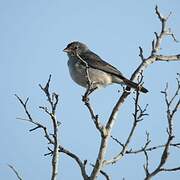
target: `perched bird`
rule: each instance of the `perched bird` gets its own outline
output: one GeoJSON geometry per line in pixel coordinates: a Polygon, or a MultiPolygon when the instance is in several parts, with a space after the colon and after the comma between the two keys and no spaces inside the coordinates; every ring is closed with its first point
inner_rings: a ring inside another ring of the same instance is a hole
{"type": "Polygon", "coordinates": [[[140,86],[136,83],[129,80],[125,77],[123,75],[120,71],[108,63],[101,59],[98,55],[93,52],[84,44],[80,42],[76,41],[74,41],[67,45],[67,47],[62,51],[66,52],[69,58],[68,63],[69,71],[72,79],[78,84],[86,88],[88,88],[90,83],[91,84],[90,88],[91,86],[90,92],[94,91],[94,90],[99,88],[104,87],[113,83],[121,84],[125,84],[126,85],[130,88],[139,89],[142,93],[147,93],[148,91],[147,89],[141,86],[140,86]]]}

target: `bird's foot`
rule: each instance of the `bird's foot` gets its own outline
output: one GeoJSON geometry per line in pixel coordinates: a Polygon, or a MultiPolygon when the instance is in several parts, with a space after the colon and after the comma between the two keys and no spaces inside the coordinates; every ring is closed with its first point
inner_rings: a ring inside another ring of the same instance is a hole
{"type": "Polygon", "coordinates": [[[82,97],[82,101],[86,103],[90,102],[89,101],[89,97],[87,95],[83,95],[82,97]]]}

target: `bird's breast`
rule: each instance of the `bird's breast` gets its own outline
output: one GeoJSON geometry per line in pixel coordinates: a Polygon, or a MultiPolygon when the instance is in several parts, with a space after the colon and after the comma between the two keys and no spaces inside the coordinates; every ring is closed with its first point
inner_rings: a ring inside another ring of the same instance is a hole
{"type": "MultiPolygon", "coordinates": [[[[70,74],[72,79],[78,84],[84,87],[87,87],[88,85],[88,81],[86,67],[81,61],[77,61],[76,59],[69,59],[68,64],[70,74]]],[[[89,67],[88,70],[89,77],[92,83],[93,83],[93,87],[98,87],[96,88],[104,87],[112,83],[112,76],[108,73],[104,72],[104,71],[89,67]]]]}
{"type": "Polygon", "coordinates": [[[81,65],[83,64],[78,61],[70,59],[68,62],[69,71],[72,79],[78,84],[84,87],[86,87],[87,81],[86,75],[85,66],[81,65]]]}

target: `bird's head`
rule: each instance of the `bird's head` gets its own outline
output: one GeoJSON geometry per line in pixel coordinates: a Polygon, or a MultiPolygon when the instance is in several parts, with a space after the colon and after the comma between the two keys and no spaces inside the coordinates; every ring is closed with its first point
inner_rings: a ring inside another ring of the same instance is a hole
{"type": "Polygon", "coordinates": [[[63,51],[67,53],[68,55],[72,56],[76,56],[77,54],[80,55],[88,50],[88,47],[84,44],[80,42],[76,41],[72,42],[69,44],[67,46],[63,51]]]}

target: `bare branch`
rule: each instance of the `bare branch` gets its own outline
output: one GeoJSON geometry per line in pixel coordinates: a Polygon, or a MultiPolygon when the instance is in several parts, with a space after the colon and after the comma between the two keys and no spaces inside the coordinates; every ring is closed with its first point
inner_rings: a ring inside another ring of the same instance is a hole
{"type": "Polygon", "coordinates": [[[27,116],[28,116],[30,122],[31,120],[32,122],[32,118],[28,110],[27,109],[27,104],[29,100],[29,96],[25,101],[24,103],[23,101],[16,93],[15,96],[21,104],[23,107],[27,116]]]}
{"type": "Polygon", "coordinates": [[[110,176],[105,172],[101,170],[100,169],[100,173],[104,176],[106,180],[111,180],[110,176]]]}
{"type": "MultiPolygon", "coordinates": [[[[166,84],[165,90],[161,92],[165,95],[164,96],[165,100],[167,109],[166,114],[167,112],[168,129],[167,127],[168,136],[166,144],[164,146],[163,153],[162,153],[159,165],[155,168],[155,170],[148,174],[146,172],[146,176],[145,180],[149,180],[150,179],[154,176],[160,172],[165,170],[166,169],[162,167],[166,164],[166,163],[168,159],[170,153],[169,150],[172,143],[171,143],[175,136],[174,137],[173,130],[173,117],[175,113],[176,113],[180,103],[180,98],[178,97],[179,93],[178,93],[180,89],[179,80],[178,78],[177,80],[178,84],[177,89],[174,96],[170,99],[172,100],[168,100],[168,84],[166,84]],[[173,107],[171,111],[171,108],[172,104],[173,104],[177,97],[178,99],[178,100],[174,107],[173,107]]],[[[179,168],[173,168],[173,170],[171,169],[168,170],[171,171],[180,170],[179,168]]]]}
{"type": "Polygon", "coordinates": [[[49,92],[49,87],[51,79],[51,75],[50,73],[49,78],[45,86],[46,87],[42,87],[42,86],[40,83],[39,86],[41,89],[46,95],[48,99],[48,101],[51,105],[53,107],[51,96],[49,92]]]}
{"type": "Polygon", "coordinates": [[[160,12],[157,5],[156,7],[155,7],[155,12],[157,15],[161,23],[161,31],[159,35],[157,34],[159,33],[155,32],[156,39],[153,42],[152,48],[151,55],[153,55],[159,51],[160,50],[160,46],[163,39],[163,37],[168,35],[172,36],[173,40],[176,42],[178,42],[173,33],[172,34],[170,27],[168,30],[167,25],[167,21],[169,18],[171,14],[171,11],[167,17],[163,16],[160,12]]]}
{"type": "Polygon", "coordinates": [[[59,95],[55,93],[50,94],[49,89],[51,79],[51,75],[49,75],[49,77],[48,81],[44,87],[40,84],[39,85],[41,89],[45,94],[48,99],[47,99],[49,103],[51,106],[52,115],[55,114],[56,108],[58,103],[59,97],[59,95]]]}
{"type": "Polygon", "coordinates": [[[178,55],[171,55],[167,56],[163,55],[156,55],[156,61],[179,61],[180,59],[180,54],[176,54],[178,55]]]}
{"type": "MultiPolygon", "coordinates": [[[[178,89],[175,94],[169,102],[166,90],[164,91],[167,108],[168,130],[168,138],[166,144],[152,147],[148,148],[150,141],[148,132],[146,135],[146,141],[144,145],[141,149],[136,151],[128,150],[128,146],[132,138],[137,125],[146,115],[147,106],[143,109],[139,106],[138,102],[139,98],[139,89],[137,89],[135,101],[135,109],[133,115],[133,124],[127,139],[124,144],[119,141],[110,134],[117,118],[118,113],[121,107],[129,95],[131,93],[125,89],[115,105],[107,122],[105,125],[101,124],[99,117],[94,111],[89,101],[89,94],[94,91],[93,84],[91,81],[89,74],[89,67],[87,63],[77,54],[76,54],[79,59],[84,63],[86,68],[87,84],[87,89],[82,99],[88,109],[89,112],[97,130],[101,133],[101,144],[99,150],[98,156],[95,163],[94,167],[89,178],[86,172],[86,168],[87,160],[82,161],[77,155],[66,149],[59,144],[58,140],[58,129],[59,123],[56,118],[56,110],[59,99],[59,96],[55,93],[50,93],[49,88],[51,80],[51,74],[49,77],[48,81],[44,87],[39,85],[41,89],[45,94],[47,98],[48,103],[50,104],[50,108],[45,106],[39,106],[45,113],[47,113],[52,121],[53,127],[53,132],[54,133],[50,134],[45,126],[33,120],[27,108],[27,104],[29,99],[28,97],[24,103],[19,96],[15,95],[19,101],[22,105],[28,118],[29,119],[18,118],[24,120],[36,125],[36,126],[29,131],[33,131],[42,128],[45,136],[49,143],[53,145],[53,150],[48,147],[49,153],[44,155],[52,155],[52,180],[57,179],[57,170],[58,166],[59,152],[63,153],[74,159],[79,166],[84,180],[96,180],[100,172],[102,174],[106,177],[107,180],[111,178],[102,170],[103,166],[116,162],[122,158],[125,154],[132,153],[144,152],[146,160],[144,167],[146,174],[146,179],[148,179],[161,171],[174,171],[179,170],[179,167],[170,169],[165,169],[163,167],[167,160],[169,155],[169,150],[170,146],[174,146],[179,148],[179,143],[173,145],[172,141],[174,137],[173,132],[173,124],[172,120],[174,115],[177,111],[180,103],[180,98],[173,109],[171,111],[170,106],[174,101],[179,93],[178,89]],[[149,173],[149,159],[147,151],[153,150],[158,148],[164,148],[159,165],[153,172],[149,173]],[[107,150],[109,139],[111,137],[120,145],[122,150],[115,156],[109,160],[105,160],[105,155],[107,150]]],[[[156,61],[176,61],[180,60],[180,54],[169,56],[157,55],[157,53],[161,48],[161,42],[165,36],[171,36],[176,43],[177,41],[175,36],[167,26],[167,21],[171,13],[165,18],[161,13],[156,5],[155,11],[161,23],[161,29],[160,33],[155,32],[155,38],[152,42],[152,47],[151,54],[148,58],[144,58],[143,51],[142,47],[139,47],[140,52],[139,55],[142,61],[140,65],[136,69],[132,75],[131,78],[132,81],[137,80],[140,74],[143,78],[143,72],[148,66],[156,61]]]]}
{"type": "MultiPolygon", "coordinates": [[[[35,125],[36,125],[36,127],[29,130],[32,131],[33,131],[39,128],[42,128],[43,129],[45,138],[48,140],[48,143],[52,144],[55,142],[50,138],[47,128],[45,126],[38,122],[33,120],[33,118],[32,118],[30,113],[28,109],[27,108],[27,103],[28,101],[26,100],[24,103],[23,100],[17,95],[15,95],[23,107],[25,111],[25,112],[29,119],[20,118],[16,118],[18,119],[26,121],[31,123],[35,125]]],[[[30,98],[26,98],[28,99],[30,98]]]]}
{"type": "Polygon", "coordinates": [[[139,56],[143,62],[145,59],[143,55],[143,50],[141,46],[139,46],[139,51],[140,51],[139,56]]]}
{"type": "Polygon", "coordinates": [[[104,128],[99,119],[99,116],[97,115],[95,115],[94,111],[91,105],[90,104],[89,99],[87,98],[83,99],[86,100],[84,102],[90,113],[92,119],[96,127],[99,131],[101,134],[102,136],[103,134],[103,130],[104,128]]]}
{"type": "MultiPolygon", "coordinates": [[[[105,137],[108,139],[103,139],[101,140],[101,144],[97,160],[95,166],[96,167],[100,167],[92,171],[91,177],[95,178],[100,171],[102,163],[103,162],[103,165],[115,162],[123,156],[126,151],[127,146],[125,146],[121,153],[117,155],[114,159],[112,159],[109,161],[103,161],[102,158],[104,157],[107,146],[108,140],[110,136],[111,131],[114,125],[120,108],[123,104],[127,97],[129,96],[130,92],[125,90],[124,91],[114,107],[111,114],[105,127],[107,136],[105,137]],[[103,150],[101,149],[102,147],[103,149],[103,150]]],[[[151,55],[146,59],[145,60],[143,56],[144,61],[142,61],[140,65],[137,68],[132,75],[130,80],[132,81],[136,80],[139,75],[140,74],[151,64],[157,61],[158,58],[161,58],[154,53],[156,53],[160,50],[160,46],[162,41],[165,36],[169,35],[170,31],[166,26],[167,24],[168,17],[163,17],[159,11],[157,6],[156,9],[156,14],[157,14],[162,26],[161,31],[158,35],[158,33],[155,33],[156,37],[156,40],[153,42],[152,51],[151,55]]],[[[130,134],[130,140],[131,138],[131,134],[134,130],[132,128],[132,132],[130,134]]],[[[126,145],[126,143],[129,144],[129,140],[126,140],[128,141],[124,144],[126,145]]],[[[179,58],[177,55],[178,59],[176,60],[179,60],[179,58]]],[[[142,58],[142,53],[141,56],[142,58]]],[[[170,56],[169,59],[170,61],[170,56]]]]}
{"type": "MultiPolygon", "coordinates": [[[[151,141],[151,140],[149,140],[150,142],[147,144],[146,143],[143,147],[137,150],[133,150],[131,149],[126,151],[126,154],[135,154],[144,152],[145,149],[146,152],[156,150],[160,148],[164,148],[166,145],[166,144],[154,146],[147,148],[147,145],[150,145],[149,144],[151,141]]],[[[175,147],[179,149],[180,149],[180,143],[171,143],[170,146],[175,147]]]]}
{"type": "Polygon", "coordinates": [[[111,135],[111,138],[123,148],[124,146],[124,144],[122,143],[116,138],[111,135]]]}
{"type": "Polygon", "coordinates": [[[22,180],[24,179],[19,175],[19,174],[17,170],[15,169],[16,168],[11,165],[9,163],[8,166],[15,174],[17,178],[17,179],[22,180]]]}
{"type": "Polygon", "coordinates": [[[180,74],[177,74],[178,77],[176,78],[177,82],[177,89],[174,94],[174,95],[169,102],[169,105],[173,104],[172,103],[178,95],[180,91],[180,74]]]}
{"type": "Polygon", "coordinates": [[[161,171],[164,171],[168,172],[172,171],[170,172],[175,171],[180,171],[180,167],[175,167],[177,168],[166,169],[168,168],[161,168],[161,171]]]}
{"type": "Polygon", "coordinates": [[[28,116],[28,119],[19,118],[19,119],[24,120],[33,124],[37,126],[29,130],[32,131],[36,130],[40,128],[43,129],[45,138],[47,139],[49,143],[53,145],[52,156],[52,169],[51,180],[56,180],[57,178],[58,170],[59,152],[59,146],[58,133],[58,129],[59,123],[56,118],[56,108],[58,103],[59,97],[56,93],[52,93],[52,95],[49,91],[49,89],[51,78],[51,74],[44,88],[42,85],[39,85],[41,89],[45,94],[47,98],[47,100],[51,107],[51,111],[49,111],[47,107],[40,106],[41,110],[42,109],[49,115],[53,125],[53,132],[54,133],[50,134],[47,129],[47,127],[36,121],[34,121],[30,113],[27,108],[27,103],[29,99],[28,97],[25,102],[17,95],[15,95],[23,107],[27,116],[28,116]],[[52,136],[53,138],[50,137],[51,134],[52,136]]]}
{"type": "Polygon", "coordinates": [[[110,164],[115,163],[119,160],[126,154],[128,146],[132,138],[138,123],[139,122],[141,121],[143,116],[145,115],[144,112],[145,112],[147,107],[143,110],[141,109],[138,103],[139,99],[139,95],[140,95],[139,91],[136,91],[136,98],[134,99],[135,101],[135,107],[133,116],[134,118],[133,125],[129,134],[125,143],[125,144],[120,143],[117,139],[113,138],[113,139],[121,145],[122,149],[118,154],[111,159],[110,160],[106,160],[104,161],[104,165],[106,165],[110,164]]]}
{"type": "Polygon", "coordinates": [[[92,180],[96,179],[102,168],[104,164],[105,152],[106,154],[108,143],[110,133],[106,133],[108,134],[106,136],[102,136],[101,140],[101,144],[99,150],[98,156],[96,160],[96,162],[94,166],[92,173],[91,171],[90,179],[92,179],[92,180]]]}
{"type": "Polygon", "coordinates": [[[48,150],[49,152],[43,155],[46,156],[51,155],[52,157],[53,153],[53,150],[52,149],[48,147],[48,150]]]}
{"type": "Polygon", "coordinates": [[[89,178],[86,173],[85,164],[87,163],[85,163],[82,161],[81,161],[79,157],[73,153],[61,146],[59,146],[59,151],[65,154],[74,159],[79,166],[80,167],[82,176],[83,176],[84,180],[89,180],[89,178]]]}
{"type": "Polygon", "coordinates": [[[47,107],[44,107],[40,106],[40,108],[44,110],[50,117],[52,121],[53,127],[53,135],[52,133],[54,143],[53,144],[52,164],[52,173],[51,180],[55,180],[57,179],[58,171],[59,152],[59,137],[58,139],[59,134],[58,130],[59,123],[56,118],[56,109],[59,99],[59,95],[55,93],[50,94],[49,87],[51,79],[51,75],[50,74],[48,81],[44,88],[43,86],[39,84],[39,85],[41,89],[45,94],[48,99],[48,101],[51,106],[51,111],[49,111],[47,107]]]}
{"type": "MultiPolygon", "coordinates": [[[[173,39],[176,43],[180,43],[179,42],[176,38],[174,34],[175,33],[171,33],[168,35],[171,35],[173,39]]],[[[169,31],[170,31],[170,30],[169,29],[169,31]]]]}
{"type": "Polygon", "coordinates": [[[145,149],[143,152],[144,152],[145,158],[146,163],[144,165],[144,167],[143,165],[146,175],[147,178],[149,175],[149,169],[148,171],[149,167],[149,158],[147,153],[145,149]]]}

